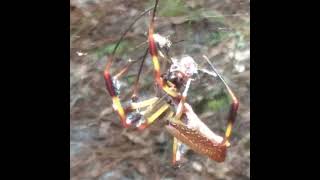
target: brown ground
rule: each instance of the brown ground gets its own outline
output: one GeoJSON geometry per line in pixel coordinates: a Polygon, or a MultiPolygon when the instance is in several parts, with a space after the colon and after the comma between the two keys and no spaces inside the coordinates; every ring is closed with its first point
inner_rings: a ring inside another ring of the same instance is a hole
{"type": "MultiPolygon", "coordinates": [[[[70,160],[70,179],[196,179],[250,179],[250,32],[250,2],[241,0],[226,0],[220,1],[210,0],[187,0],[183,1],[175,0],[160,0],[158,15],[156,22],[156,32],[165,35],[169,35],[172,41],[186,40],[174,45],[170,51],[172,55],[188,54],[195,58],[198,64],[208,68],[201,55],[207,55],[235,92],[241,103],[226,161],[222,163],[217,163],[207,158],[190,151],[185,155],[185,161],[181,167],[177,169],[171,167],[171,152],[172,138],[163,126],[164,122],[160,120],[144,131],[122,128],[118,119],[112,110],[110,98],[105,89],[103,75],[106,58],[112,46],[134,17],[145,9],[151,6],[153,1],[141,0],[119,0],[115,1],[107,0],[71,0],[70,49],[70,160]],[[173,6],[174,2],[181,2],[182,5],[172,10],[177,14],[171,14],[166,11],[173,6]],[[220,36],[209,36],[214,33],[220,36]]],[[[200,76],[200,80],[194,82],[188,96],[188,100],[203,121],[215,132],[222,135],[225,129],[228,107],[215,99],[223,87],[218,81],[207,76],[200,76]],[[211,104],[216,110],[209,109],[206,104],[211,104]]],[[[120,50],[119,55],[124,60],[115,62],[112,68],[113,72],[123,66],[128,58],[135,59],[143,54],[145,46],[134,48],[145,41],[149,15],[139,21],[125,38],[126,45],[120,50]]],[[[152,82],[152,65],[148,57],[141,79],[140,93],[142,97],[151,97],[154,93],[152,82]]],[[[129,77],[122,80],[121,99],[128,100],[132,77],[136,74],[138,65],[134,65],[129,73],[129,77]]]]}

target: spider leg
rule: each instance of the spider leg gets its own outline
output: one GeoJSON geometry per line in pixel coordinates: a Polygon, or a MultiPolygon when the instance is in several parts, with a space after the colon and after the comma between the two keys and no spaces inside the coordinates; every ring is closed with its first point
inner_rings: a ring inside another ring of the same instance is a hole
{"type": "Polygon", "coordinates": [[[118,115],[120,119],[122,125],[127,128],[128,126],[129,128],[129,124],[126,123],[126,113],[124,109],[118,96],[118,93],[115,87],[116,79],[115,79],[110,76],[109,70],[107,67],[105,71],[104,70],[104,75],[105,83],[107,90],[112,98],[113,108],[116,112],[118,115]]]}
{"type": "Polygon", "coordinates": [[[228,146],[230,145],[229,141],[232,131],[233,125],[235,121],[237,113],[239,106],[239,101],[232,90],[221,75],[220,75],[206,56],[203,56],[204,58],[209,64],[218,77],[222,82],[226,88],[229,95],[231,97],[232,103],[231,103],[229,112],[227,126],[223,143],[227,145],[228,146]]]}
{"type": "Polygon", "coordinates": [[[122,76],[126,74],[132,65],[140,60],[140,59],[136,60],[132,60],[134,61],[130,60],[125,66],[126,67],[124,67],[117,72],[115,76],[114,74],[114,79],[118,79],[117,80],[121,78],[122,76]]]}
{"type": "MultiPolygon", "coordinates": [[[[182,123],[181,120],[180,120],[183,113],[184,105],[187,96],[187,92],[190,86],[190,84],[191,80],[188,80],[187,83],[186,87],[183,93],[179,103],[177,107],[177,110],[175,115],[173,119],[173,121],[178,123],[182,123]]],[[[175,137],[173,137],[173,149],[172,160],[172,164],[175,165],[180,161],[181,157],[181,152],[179,150],[182,145],[180,141],[175,137]]],[[[171,119],[170,117],[169,119],[171,119]]]]}
{"type": "MultiPolygon", "coordinates": [[[[183,106],[184,111],[178,109],[174,119],[168,119],[168,124],[166,127],[169,132],[176,138],[185,144],[187,144],[190,148],[199,153],[205,155],[218,162],[222,162],[225,160],[227,147],[231,146],[230,145],[229,140],[231,135],[233,124],[234,123],[239,105],[239,101],[238,100],[231,89],[222,77],[214,68],[208,59],[205,57],[208,62],[212,67],[217,76],[218,76],[225,86],[229,95],[231,96],[232,102],[231,106],[229,111],[228,120],[226,131],[224,137],[215,134],[203,123],[193,111],[192,107],[188,103],[184,103],[183,106]],[[185,114],[188,120],[187,124],[185,124],[179,120],[182,112],[185,114]]],[[[174,147],[178,144],[174,142],[174,147]]],[[[176,146],[173,150],[177,151],[176,146]]],[[[185,95],[185,92],[182,94],[185,95]]]]}
{"type": "MultiPolygon", "coordinates": [[[[120,77],[127,73],[129,69],[134,63],[138,61],[137,59],[136,61],[132,61],[130,62],[123,68],[113,77],[112,78],[110,74],[108,68],[106,68],[104,73],[105,83],[108,91],[111,97],[112,97],[113,105],[114,110],[115,110],[120,118],[121,122],[124,127],[128,127],[131,125],[126,121],[127,117],[127,113],[131,108],[130,107],[138,106],[130,104],[129,108],[124,108],[122,105],[118,95],[119,95],[119,90],[117,86],[118,80],[120,77]]],[[[146,53],[145,53],[142,60],[137,78],[134,86],[132,98],[136,100],[137,95],[137,88],[140,75],[143,63],[146,57],[146,53]]],[[[146,102],[140,102],[140,106],[143,105],[148,104],[150,101],[147,100],[146,102]]]]}
{"type": "Polygon", "coordinates": [[[131,102],[129,106],[125,109],[126,113],[128,113],[126,120],[126,123],[131,125],[132,124],[136,124],[137,127],[141,126],[141,122],[146,122],[145,117],[144,115],[146,111],[141,111],[141,109],[149,109],[155,105],[159,99],[158,97],[154,97],[140,102],[131,102]]]}
{"type": "Polygon", "coordinates": [[[150,23],[148,31],[148,38],[149,50],[152,60],[154,67],[154,75],[156,83],[159,87],[159,88],[163,89],[166,93],[173,97],[178,97],[181,95],[174,89],[170,88],[166,82],[161,78],[160,65],[158,57],[158,53],[157,46],[155,42],[154,36],[154,21],[156,12],[156,8],[159,0],[156,0],[155,6],[154,7],[153,12],[150,23]]]}
{"type": "Polygon", "coordinates": [[[159,99],[158,97],[154,97],[140,102],[132,102],[129,107],[130,110],[132,110],[144,108],[150,106],[151,106],[159,99]]]}
{"type": "MultiPolygon", "coordinates": [[[[181,118],[184,112],[184,106],[189,88],[190,87],[191,79],[189,79],[186,84],[186,86],[183,92],[178,105],[177,108],[175,115],[172,114],[167,117],[167,120],[174,122],[178,124],[183,124],[183,121],[182,123],[181,118]]],[[[183,145],[181,141],[179,140],[174,136],[173,139],[172,160],[172,164],[175,165],[180,161],[182,155],[181,148],[183,145]]]]}
{"type": "MultiPolygon", "coordinates": [[[[182,153],[180,152],[181,146],[183,146],[182,142],[175,137],[173,137],[172,152],[172,163],[173,165],[177,165],[177,161],[178,163],[181,159],[182,153]]],[[[165,119],[167,120],[171,120],[174,121],[173,118],[174,113],[171,111],[165,119]]]]}
{"type": "Polygon", "coordinates": [[[227,90],[232,99],[232,103],[230,107],[228,119],[226,132],[225,133],[225,141],[228,145],[229,144],[229,140],[232,132],[232,128],[235,120],[236,118],[237,113],[239,105],[239,101],[238,100],[234,94],[233,92],[227,84],[227,90]]]}
{"type": "Polygon", "coordinates": [[[177,163],[180,159],[180,155],[178,151],[179,147],[178,146],[178,139],[175,137],[173,137],[172,153],[172,164],[174,165],[178,164],[177,163]]]}
{"type": "Polygon", "coordinates": [[[167,103],[165,99],[166,95],[159,99],[158,99],[150,105],[149,105],[145,111],[141,112],[143,115],[144,121],[142,121],[142,123],[137,125],[137,126],[139,130],[143,130],[149,126],[163,115],[169,112],[171,112],[170,108],[170,104],[167,103]]]}
{"type": "Polygon", "coordinates": [[[132,63],[130,63],[118,73],[117,74],[113,79],[110,74],[110,70],[113,60],[114,60],[116,51],[124,37],[127,33],[138,20],[153,8],[149,8],[143,12],[136,18],[134,20],[129,26],[122,34],[111,54],[108,60],[106,67],[104,71],[104,75],[105,83],[107,90],[109,94],[112,98],[113,108],[117,113],[123,126],[125,127],[129,127],[129,124],[126,123],[126,113],[124,109],[118,96],[119,94],[117,87],[117,79],[121,76],[126,72],[127,72],[132,63]]]}
{"type": "Polygon", "coordinates": [[[177,120],[181,119],[182,113],[183,115],[184,105],[186,101],[187,93],[189,89],[191,81],[191,79],[187,79],[189,80],[187,81],[186,86],[184,90],[179,103],[177,107],[177,111],[174,119],[177,121],[177,120]]]}
{"type": "Polygon", "coordinates": [[[137,77],[135,82],[133,91],[131,99],[134,101],[136,101],[138,98],[138,86],[140,77],[144,63],[148,53],[149,49],[147,48],[144,55],[143,54],[143,59],[140,65],[137,77]]]}

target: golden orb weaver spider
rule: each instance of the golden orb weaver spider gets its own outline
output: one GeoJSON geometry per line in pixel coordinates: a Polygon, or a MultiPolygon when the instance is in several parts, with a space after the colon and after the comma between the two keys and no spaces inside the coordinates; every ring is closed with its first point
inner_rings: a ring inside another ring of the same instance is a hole
{"type": "Polygon", "coordinates": [[[184,143],[197,153],[207,156],[218,162],[223,162],[226,157],[226,153],[227,149],[230,145],[229,141],[239,105],[239,102],[231,89],[220,74],[219,74],[205,55],[204,58],[210,65],[214,73],[223,83],[227,91],[231,98],[232,102],[229,113],[226,131],[223,137],[215,134],[202,122],[194,112],[192,108],[187,102],[187,93],[194,75],[199,71],[212,75],[212,73],[198,68],[191,56],[184,56],[179,59],[169,58],[170,63],[170,67],[167,71],[162,73],[160,69],[159,54],[164,56],[161,50],[165,50],[171,46],[171,42],[167,39],[158,34],[154,33],[154,24],[156,12],[159,0],[155,0],[155,4],[153,8],[149,8],[137,17],[123,34],[109,57],[104,73],[104,77],[107,90],[112,99],[113,108],[119,117],[122,125],[127,128],[135,124],[138,129],[143,130],[155,121],[163,116],[167,123],[165,127],[173,137],[173,152],[172,163],[175,164],[181,159],[181,147],[184,143]],[[130,104],[124,108],[119,97],[118,79],[127,72],[130,66],[137,61],[130,62],[114,76],[110,76],[110,68],[115,57],[116,50],[123,38],[137,20],[153,9],[148,31],[148,47],[142,59],[137,77],[134,86],[130,104]],[[161,90],[160,95],[139,102],[138,89],[138,85],[142,67],[149,52],[152,60],[154,71],[154,80],[157,88],[161,90]]]}

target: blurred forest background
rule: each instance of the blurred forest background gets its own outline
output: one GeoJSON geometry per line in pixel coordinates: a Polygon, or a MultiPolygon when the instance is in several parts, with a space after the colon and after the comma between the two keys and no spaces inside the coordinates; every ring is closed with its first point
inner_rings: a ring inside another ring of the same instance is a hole
{"type": "MultiPolygon", "coordinates": [[[[173,56],[187,54],[193,57],[200,66],[209,69],[202,55],[206,55],[226,80],[240,100],[240,107],[233,131],[231,142],[226,161],[222,163],[215,162],[190,150],[184,157],[182,166],[176,169],[171,166],[172,136],[164,129],[164,121],[160,120],[144,131],[122,128],[119,119],[113,111],[111,105],[111,100],[105,88],[103,73],[106,63],[106,57],[110,54],[121,34],[128,26],[136,16],[154,4],[154,0],[71,0],[70,19],[70,163],[70,179],[74,180],[105,179],[123,179],[127,180],[136,179],[209,179],[226,180],[235,179],[239,180],[250,179],[250,0],[160,0],[157,13],[155,32],[167,37],[174,42],[183,41],[172,45],[169,53],[173,56]]],[[[191,84],[188,100],[198,115],[215,133],[223,135],[226,128],[226,118],[230,101],[221,82],[216,78],[201,74],[199,79],[191,84]]],[[[146,36],[150,16],[146,15],[138,21],[120,44],[117,54],[122,60],[113,62],[112,72],[117,71],[127,63],[128,59],[136,59],[144,54],[146,47],[146,36]]],[[[146,98],[155,96],[152,75],[153,71],[151,60],[149,56],[146,60],[141,80],[140,95],[146,98]]],[[[130,97],[130,88],[137,72],[139,63],[133,65],[128,74],[122,80],[121,98],[126,103],[130,97]]]]}

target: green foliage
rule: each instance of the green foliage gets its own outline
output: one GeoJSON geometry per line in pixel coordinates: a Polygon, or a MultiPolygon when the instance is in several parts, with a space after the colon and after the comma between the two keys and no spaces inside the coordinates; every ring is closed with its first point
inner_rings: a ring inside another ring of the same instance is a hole
{"type": "Polygon", "coordinates": [[[194,9],[196,10],[189,11],[188,16],[189,23],[192,22],[196,21],[200,21],[204,19],[202,18],[204,18],[202,13],[202,9],[194,9]]]}
{"type": "Polygon", "coordinates": [[[222,91],[209,93],[206,96],[211,98],[204,98],[199,102],[193,106],[195,111],[200,114],[204,112],[211,111],[220,111],[229,108],[230,103],[231,101],[227,93],[224,92],[224,90],[220,90],[222,91]]]}
{"type": "Polygon", "coordinates": [[[206,12],[204,8],[197,8],[199,9],[194,9],[189,11],[188,13],[188,17],[187,18],[189,22],[198,22],[203,20],[206,19],[211,22],[218,23],[223,23],[225,19],[222,15],[217,12],[212,10],[206,12]]]}
{"type": "Polygon", "coordinates": [[[209,37],[208,40],[209,40],[208,44],[211,46],[215,46],[226,39],[227,38],[229,37],[229,33],[224,31],[215,31],[217,32],[212,32],[209,37]]]}
{"type": "Polygon", "coordinates": [[[223,93],[216,95],[214,99],[207,102],[207,104],[208,108],[214,110],[214,111],[218,111],[225,108],[228,108],[230,101],[229,95],[228,97],[227,94],[223,93]]]}
{"type": "Polygon", "coordinates": [[[208,19],[210,21],[224,23],[225,19],[224,16],[216,11],[212,10],[208,11],[204,11],[202,8],[201,13],[202,17],[208,19]]]}
{"type": "Polygon", "coordinates": [[[240,49],[242,49],[246,47],[247,45],[247,41],[245,35],[238,31],[229,32],[227,31],[215,31],[210,34],[208,40],[208,45],[213,46],[215,46],[224,41],[230,38],[234,38],[236,41],[235,48],[240,49]]]}
{"type": "MultiPolygon", "coordinates": [[[[185,15],[187,12],[188,14],[188,9],[184,2],[181,0],[161,0],[158,5],[158,12],[160,16],[171,17],[182,15],[185,15]]],[[[154,2],[153,0],[151,4],[155,3],[154,2]]]]}
{"type": "Polygon", "coordinates": [[[246,42],[244,38],[245,38],[243,34],[237,31],[235,34],[235,36],[237,39],[236,48],[242,49],[243,48],[246,46],[246,42]]]}

